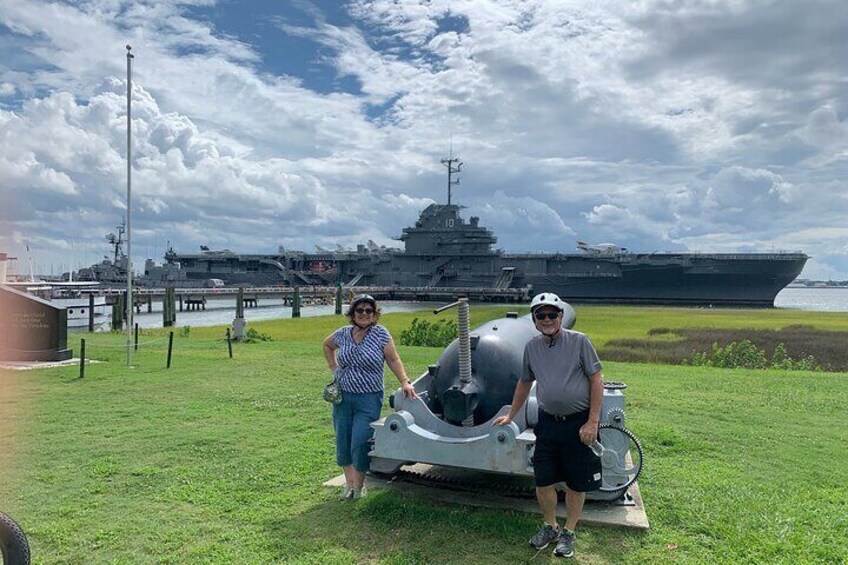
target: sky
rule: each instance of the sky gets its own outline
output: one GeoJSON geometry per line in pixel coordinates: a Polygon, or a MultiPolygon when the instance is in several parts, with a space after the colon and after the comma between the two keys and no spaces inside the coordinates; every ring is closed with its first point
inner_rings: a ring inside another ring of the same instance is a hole
{"type": "Polygon", "coordinates": [[[126,44],[133,46],[131,246],[137,271],[148,256],[160,261],[168,244],[181,253],[197,253],[200,246],[254,253],[374,242],[400,248],[397,238],[428,204],[447,201],[444,157],[455,156],[465,164],[451,199],[498,236],[497,246],[508,252],[575,252],[576,242],[615,243],[634,251],[751,252],[802,251],[811,256],[801,277],[848,279],[848,4],[842,0],[772,1],[756,0],[430,0],[278,1],[240,0],[43,2],[36,0],[0,1],[0,249],[18,257],[13,269],[26,273],[28,256],[45,275],[94,263],[111,251],[103,235],[116,230],[127,210],[126,44]]]}

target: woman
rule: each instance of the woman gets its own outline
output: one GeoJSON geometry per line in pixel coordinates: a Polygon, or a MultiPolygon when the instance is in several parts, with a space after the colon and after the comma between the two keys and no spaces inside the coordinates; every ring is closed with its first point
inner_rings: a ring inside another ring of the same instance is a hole
{"type": "Polygon", "coordinates": [[[323,349],[329,368],[338,382],[343,394],[342,403],[333,405],[333,420],[336,439],[336,457],[338,465],[344,469],[345,483],[341,499],[358,499],[366,495],[364,480],[369,467],[369,444],[373,431],[370,424],[379,418],[383,399],[383,370],[385,362],[397,377],[407,398],[417,398],[416,393],[407,375],[388,330],[377,323],[380,315],[375,299],[369,295],[362,294],[354,297],[346,314],[351,323],[328,335],[323,342],[323,349]]]}

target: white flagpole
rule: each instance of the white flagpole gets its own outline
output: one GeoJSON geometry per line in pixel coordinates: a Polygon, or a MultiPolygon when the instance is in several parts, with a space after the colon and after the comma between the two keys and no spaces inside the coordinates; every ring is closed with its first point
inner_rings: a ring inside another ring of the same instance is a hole
{"type": "Polygon", "coordinates": [[[131,367],[132,359],[132,351],[133,315],[134,305],[132,289],[133,270],[132,272],[131,219],[131,133],[132,128],[131,119],[132,73],[132,61],[134,57],[131,52],[132,46],[126,44],[127,56],[127,205],[126,216],[127,260],[126,266],[127,280],[127,301],[126,305],[127,319],[126,337],[127,351],[127,367],[131,367]]]}

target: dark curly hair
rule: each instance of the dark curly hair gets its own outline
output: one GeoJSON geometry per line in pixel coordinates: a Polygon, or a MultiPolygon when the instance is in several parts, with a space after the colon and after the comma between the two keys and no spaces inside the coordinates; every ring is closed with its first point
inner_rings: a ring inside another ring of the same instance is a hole
{"type": "Polygon", "coordinates": [[[380,310],[375,300],[372,296],[365,294],[361,294],[354,297],[345,315],[348,317],[350,324],[354,324],[355,308],[362,303],[369,303],[374,309],[374,313],[371,319],[372,321],[372,325],[378,323],[380,316],[380,310]]]}

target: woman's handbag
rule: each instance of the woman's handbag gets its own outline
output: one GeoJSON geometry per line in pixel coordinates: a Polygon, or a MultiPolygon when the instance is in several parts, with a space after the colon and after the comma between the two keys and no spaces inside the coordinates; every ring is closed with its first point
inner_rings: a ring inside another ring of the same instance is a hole
{"type": "Polygon", "coordinates": [[[326,384],[324,388],[323,395],[324,400],[333,404],[338,404],[342,402],[342,391],[334,374],[334,379],[330,383],[326,384]]]}

